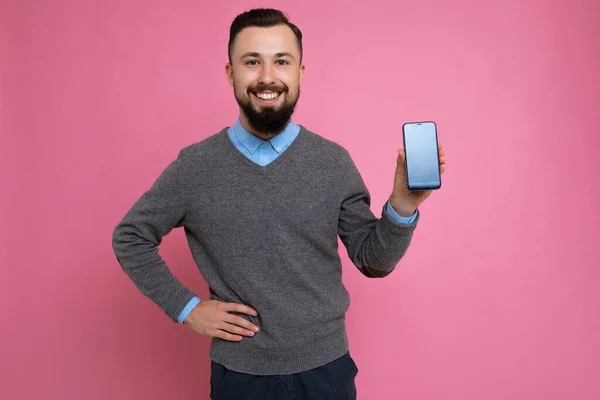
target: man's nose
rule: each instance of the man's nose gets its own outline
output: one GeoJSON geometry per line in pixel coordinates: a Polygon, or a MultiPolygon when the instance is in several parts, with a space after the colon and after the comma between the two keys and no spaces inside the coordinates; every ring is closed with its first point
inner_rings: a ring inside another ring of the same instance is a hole
{"type": "Polygon", "coordinates": [[[271,65],[266,65],[266,64],[262,66],[260,73],[259,79],[260,83],[270,84],[275,82],[275,76],[274,71],[271,65]]]}

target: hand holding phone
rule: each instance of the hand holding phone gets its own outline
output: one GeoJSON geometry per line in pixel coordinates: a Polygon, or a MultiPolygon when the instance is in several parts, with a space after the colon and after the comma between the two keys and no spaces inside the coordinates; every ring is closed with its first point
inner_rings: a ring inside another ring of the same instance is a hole
{"type": "Polygon", "coordinates": [[[416,191],[429,190],[438,190],[441,186],[441,177],[440,158],[436,124],[432,121],[424,121],[422,122],[411,122],[403,124],[402,128],[405,157],[406,174],[408,189],[416,191]]]}
{"type": "Polygon", "coordinates": [[[446,165],[444,149],[438,143],[435,123],[427,121],[407,123],[403,125],[404,149],[399,149],[397,158],[393,192],[389,200],[394,209],[399,215],[407,217],[414,215],[419,206],[430,196],[433,190],[441,188],[441,176],[446,169],[446,165]]]}

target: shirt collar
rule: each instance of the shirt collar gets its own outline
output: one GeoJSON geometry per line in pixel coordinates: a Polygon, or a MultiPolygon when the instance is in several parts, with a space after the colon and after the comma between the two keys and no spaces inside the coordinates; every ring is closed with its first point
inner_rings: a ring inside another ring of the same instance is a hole
{"type": "MultiPolygon", "coordinates": [[[[277,153],[282,153],[296,137],[299,126],[295,124],[291,119],[290,121],[284,130],[275,136],[268,140],[277,153]]],[[[235,125],[233,127],[233,132],[244,147],[252,154],[258,149],[261,144],[265,142],[265,141],[255,136],[245,129],[241,123],[240,118],[238,118],[235,125]]]]}

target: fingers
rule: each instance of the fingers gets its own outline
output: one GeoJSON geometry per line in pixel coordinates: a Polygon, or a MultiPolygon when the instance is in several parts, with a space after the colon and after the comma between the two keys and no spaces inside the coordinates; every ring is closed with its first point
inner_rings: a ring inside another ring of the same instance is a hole
{"type": "MultiPolygon", "coordinates": [[[[257,330],[254,332],[245,328],[226,322],[224,318],[223,320],[214,322],[210,324],[210,327],[203,332],[209,336],[219,338],[230,341],[241,341],[245,335],[247,337],[252,337],[259,331],[257,330]]],[[[244,318],[236,317],[237,318],[243,319],[244,318]]]]}
{"type": "Polygon", "coordinates": [[[440,172],[443,173],[446,169],[446,159],[445,152],[441,144],[438,144],[439,161],[440,167],[440,172]]]}
{"type": "Polygon", "coordinates": [[[257,333],[256,332],[241,327],[236,325],[225,322],[222,322],[219,327],[219,329],[229,333],[238,335],[251,337],[255,335],[257,333]]]}
{"type": "Polygon", "coordinates": [[[221,329],[228,331],[228,332],[246,336],[253,336],[260,330],[259,327],[242,317],[231,314],[229,312],[235,312],[255,316],[259,315],[253,308],[237,303],[219,303],[220,308],[223,313],[222,322],[219,327],[221,329]]]}
{"type": "Polygon", "coordinates": [[[232,303],[221,303],[220,306],[222,310],[229,312],[234,312],[255,316],[259,315],[258,314],[255,310],[249,307],[242,304],[232,303]]]}
{"type": "Polygon", "coordinates": [[[258,327],[243,318],[227,314],[227,315],[222,322],[216,324],[216,327],[208,335],[231,341],[241,341],[244,336],[252,337],[259,331],[258,327]],[[231,319],[234,323],[225,322],[231,319]],[[249,328],[247,330],[243,327],[249,328]]]}
{"type": "Polygon", "coordinates": [[[214,332],[210,332],[209,335],[210,336],[228,341],[238,342],[242,341],[243,337],[239,335],[232,334],[228,332],[220,330],[215,330],[214,332]]]}
{"type": "Polygon", "coordinates": [[[398,162],[404,162],[405,156],[405,150],[403,149],[399,149],[398,152],[398,162]]]}
{"type": "Polygon", "coordinates": [[[208,336],[230,341],[241,341],[244,336],[251,337],[255,335],[259,332],[259,327],[242,317],[232,313],[236,313],[257,316],[258,314],[256,310],[242,304],[230,303],[209,299],[202,302],[192,310],[186,319],[186,324],[196,332],[208,336]]]}
{"type": "Polygon", "coordinates": [[[246,330],[254,332],[254,333],[259,332],[259,327],[247,320],[241,317],[229,314],[227,314],[224,320],[224,321],[233,325],[234,325],[245,328],[246,330]]]}

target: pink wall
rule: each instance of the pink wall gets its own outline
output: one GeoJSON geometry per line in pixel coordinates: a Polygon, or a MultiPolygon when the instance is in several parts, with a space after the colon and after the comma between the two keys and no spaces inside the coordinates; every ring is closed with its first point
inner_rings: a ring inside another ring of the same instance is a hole
{"type": "MultiPolygon", "coordinates": [[[[119,269],[111,250],[111,229],[181,148],[235,122],[237,108],[224,73],[228,27],[236,13],[259,4],[280,6],[304,30],[307,69],[296,121],[348,147],[371,190],[376,214],[389,194],[402,122],[420,119],[436,119],[449,162],[443,188],[426,203],[413,245],[399,268],[385,280],[366,280],[345,259],[345,280],[354,300],[348,318],[352,352],[360,368],[358,379],[359,399],[464,400],[596,399],[600,397],[600,299],[598,154],[600,116],[599,3],[592,1],[412,1],[328,2],[320,1],[220,2],[137,0],[44,2],[3,0],[0,7],[2,152],[2,207],[7,206],[0,230],[3,247],[0,286],[0,399],[208,399],[208,340],[169,320],[150,301],[142,297],[119,269]]],[[[194,266],[181,230],[166,238],[161,252],[183,282],[204,296],[208,290],[194,266]]]]}

